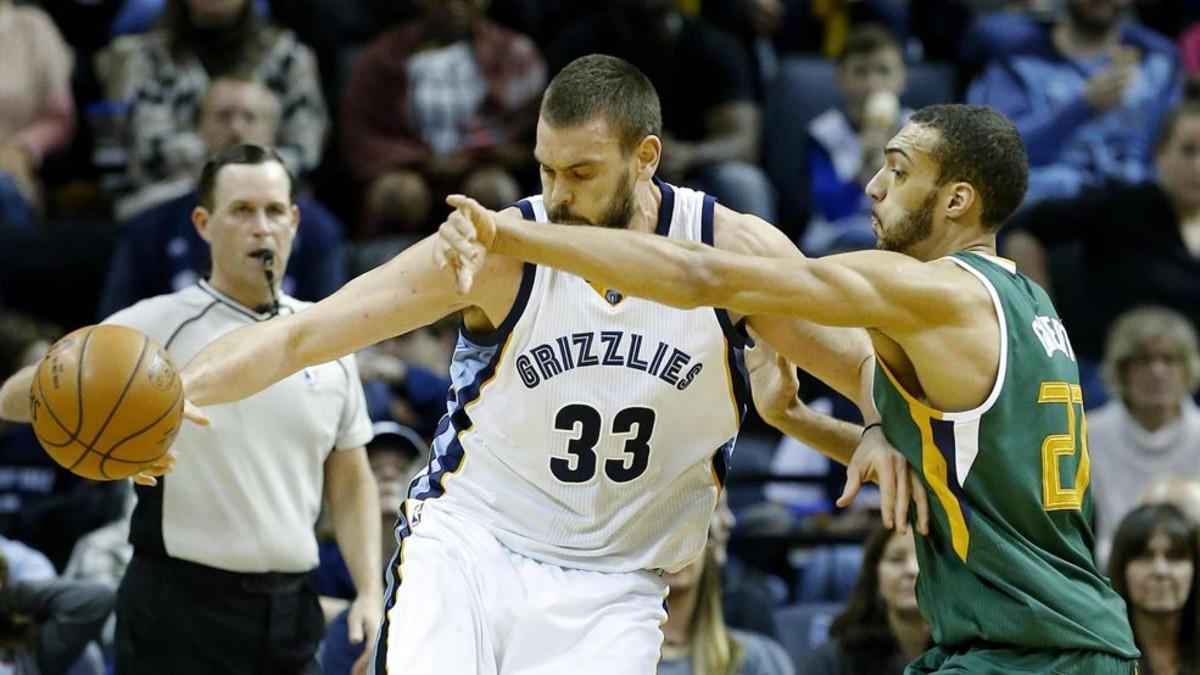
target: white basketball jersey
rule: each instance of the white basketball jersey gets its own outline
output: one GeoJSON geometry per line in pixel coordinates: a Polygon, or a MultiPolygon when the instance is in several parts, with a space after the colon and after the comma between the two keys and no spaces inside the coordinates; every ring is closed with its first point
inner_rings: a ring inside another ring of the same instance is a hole
{"type": "MultiPolygon", "coordinates": [[[[462,329],[451,365],[453,387],[427,469],[412,482],[408,512],[415,526],[423,509],[445,509],[483,524],[510,550],[550,564],[608,572],[681,568],[701,553],[747,399],[742,339],[724,312],[710,308],[680,310],[591,285],[582,278],[549,268],[527,265],[512,312],[493,334],[481,335],[462,329]]],[[[714,200],[702,193],[658,182],[663,195],[657,234],[711,244],[714,200]]],[[[540,196],[518,203],[527,219],[548,220],[540,196]]]]}

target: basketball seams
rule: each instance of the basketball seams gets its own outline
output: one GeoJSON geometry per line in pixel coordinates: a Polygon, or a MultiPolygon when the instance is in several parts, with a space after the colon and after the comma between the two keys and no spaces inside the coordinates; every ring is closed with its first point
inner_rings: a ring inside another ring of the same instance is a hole
{"type": "MultiPolygon", "coordinates": [[[[109,333],[104,333],[98,338],[99,359],[107,360],[105,353],[111,343],[118,361],[133,364],[127,379],[90,443],[83,441],[81,435],[87,428],[84,407],[93,407],[93,420],[99,411],[94,398],[107,398],[120,380],[104,376],[111,368],[83,371],[94,330],[103,326],[92,326],[77,331],[78,343],[67,352],[75,354],[77,427],[72,431],[47,399],[47,378],[61,376],[64,363],[60,355],[57,370],[45,359],[36,372],[31,392],[43,414],[34,426],[39,441],[60,466],[91,480],[111,480],[122,477],[161,458],[169,451],[170,443],[162,447],[164,440],[172,440],[179,431],[183,392],[176,374],[174,386],[175,391],[170,402],[154,419],[135,431],[129,432],[130,423],[142,423],[145,403],[153,399],[142,400],[142,375],[148,375],[152,357],[158,356],[170,362],[169,354],[145,334],[119,326],[109,339],[109,333]],[[110,427],[125,435],[104,451],[96,449],[110,427]],[[67,436],[65,442],[52,442],[43,437],[42,431],[53,438],[59,434],[67,436]],[[132,359],[134,340],[141,339],[136,358],[132,359]],[[133,452],[133,456],[119,457],[114,455],[122,449],[133,452]],[[132,405],[139,410],[133,418],[124,411],[132,405]],[[97,377],[108,380],[97,390],[88,384],[97,385],[97,377]],[[153,438],[150,433],[156,426],[165,434],[153,438]]],[[[58,386],[54,403],[69,405],[71,395],[58,386]]],[[[160,401],[172,395],[167,387],[153,396],[160,401]]],[[[60,383],[68,387],[72,384],[70,379],[60,383]]],[[[220,303],[211,303],[206,310],[220,303]]]]}
{"type": "MultiPolygon", "coordinates": [[[[141,370],[150,341],[149,338],[143,335],[141,349],[137,360],[120,394],[117,398],[104,422],[99,429],[91,442],[87,447],[94,452],[99,452],[94,449],[95,445],[101,437],[116,414],[135,379],[141,370]]],[[[109,453],[100,453],[107,459],[109,453]]]]}
{"type": "Polygon", "coordinates": [[[153,428],[170,414],[175,411],[181,400],[183,394],[182,387],[178,387],[177,395],[169,407],[152,422],[146,426],[118,441],[106,451],[102,452],[94,449],[90,450],[103,456],[98,469],[107,478],[108,474],[104,467],[109,460],[129,464],[142,464],[156,461],[169,451],[169,445],[163,452],[151,459],[135,461],[125,460],[111,455],[122,445],[153,428]]]}
{"type": "Polygon", "coordinates": [[[50,415],[50,417],[61,430],[68,435],[68,439],[63,443],[50,443],[44,439],[40,439],[42,443],[56,447],[65,447],[73,442],[78,441],[77,436],[73,435],[58,418],[45,397],[39,372],[34,381],[34,387],[36,387],[36,396],[39,400],[43,409],[50,415]]]}
{"type": "Polygon", "coordinates": [[[82,429],[84,418],[82,368],[88,344],[92,335],[96,327],[92,327],[85,335],[78,354],[76,363],[77,379],[76,387],[77,395],[77,405],[78,417],[76,430],[72,434],[73,437],[77,438],[82,429]]]}

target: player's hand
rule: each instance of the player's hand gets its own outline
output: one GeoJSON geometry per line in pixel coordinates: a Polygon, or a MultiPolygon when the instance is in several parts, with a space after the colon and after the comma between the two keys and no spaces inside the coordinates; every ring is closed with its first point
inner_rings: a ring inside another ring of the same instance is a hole
{"type": "Polygon", "coordinates": [[[434,248],[434,258],[439,267],[450,267],[455,271],[457,287],[460,293],[466,293],[471,289],[475,274],[484,262],[487,252],[495,241],[496,233],[495,213],[485,208],[473,199],[460,195],[452,195],[447,198],[447,203],[456,209],[439,228],[439,239],[434,248]]]}
{"type": "Polygon", "coordinates": [[[917,530],[923,535],[927,535],[929,530],[929,515],[928,498],[925,488],[904,457],[888,442],[880,427],[873,427],[866,432],[847,469],[847,480],[843,493],[836,502],[839,507],[847,507],[859,491],[864,480],[878,482],[880,490],[882,520],[885,527],[906,533],[908,528],[908,514],[910,502],[915,502],[917,515],[917,530]]]}
{"type": "Polygon", "coordinates": [[[153,486],[157,484],[157,477],[169,473],[173,468],[177,460],[177,454],[173,451],[168,450],[165,454],[146,468],[146,469],[132,477],[133,481],[139,485],[148,486],[153,486]]]}
{"type": "Polygon", "coordinates": [[[368,595],[358,595],[350,607],[347,618],[348,630],[348,639],[353,645],[363,644],[365,650],[353,666],[352,673],[366,672],[366,668],[370,660],[376,635],[382,618],[382,602],[378,594],[373,593],[368,595]]]}
{"type": "Polygon", "coordinates": [[[797,395],[799,383],[796,367],[764,341],[755,336],[755,348],[745,351],[747,366],[751,380],[751,391],[754,404],[761,417],[766,421],[771,422],[786,417],[788,410],[799,403],[797,395]]]}
{"type": "Polygon", "coordinates": [[[185,399],[183,414],[184,419],[201,426],[208,426],[211,420],[205,416],[201,409],[195,405],[189,400],[185,399]]]}

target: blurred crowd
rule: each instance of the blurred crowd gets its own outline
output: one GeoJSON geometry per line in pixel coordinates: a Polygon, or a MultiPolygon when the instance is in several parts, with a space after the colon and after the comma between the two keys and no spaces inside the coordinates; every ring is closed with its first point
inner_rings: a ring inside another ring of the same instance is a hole
{"type": "MultiPolygon", "coordinates": [[[[1083,377],[1095,502],[1096,556],[1127,601],[1148,674],[1200,673],[1200,626],[1193,575],[1200,550],[1200,415],[1195,404],[1200,375],[1200,0],[52,0],[0,4],[0,380],[38,358],[58,336],[149,297],[186,288],[207,274],[209,250],[191,223],[200,169],[208,156],[244,142],[274,146],[298,180],[302,219],[282,286],[290,296],[316,301],[435,230],[446,195],[460,191],[495,209],[540,191],[533,142],[541,93],[548,79],[574,58],[596,51],[620,56],[647,73],[663,101],[663,180],[708,191],[731,208],[760,215],[816,256],[873,247],[866,182],[880,167],[883,146],[917,107],[952,100],[990,105],[1009,116],[1024,135],[1031,165],[1030,194],[1001,234],[1001,252],[1051,292],[1070,332],[1083,377]]],[[[840,513],[831,506],[844,474],[813,450],[753,422],[744,435],[706,557],[672,578],[672,620],[665,628],[663,673],[896,673],[931,641],[914,603],[916,564],[911,537],[877,529],[868,504],[840,513]]],[[[102,672],[113,629],[104,623],[125,564],[131,491],[121,484],[92,484],[52,465],[26,426],[0,423],[0,668],[38,661],[41,672],[102,672]]],[[[376,439],[368,448],[380,491],[386,561],[396,506],[445,410],[449,358],[459,327],[450,322],[390,340],[358,356],[376,439]]],[[[317,574],[330,624],[323,656],[328,673],[346,673],[357,656],[345,641],[345,612],[353,587],[332,542],[317,574]]],[[[852,405],[807,379],[802,392],[815,408],[851,415],[852,405]]]]}

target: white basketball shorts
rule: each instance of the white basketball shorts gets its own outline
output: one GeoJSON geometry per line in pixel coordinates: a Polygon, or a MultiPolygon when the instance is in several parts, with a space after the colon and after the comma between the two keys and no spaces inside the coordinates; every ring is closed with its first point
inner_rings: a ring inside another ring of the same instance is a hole
{"type": "Polygon", "coordinates": [[[503,547],[487,530],[468,520],[439,509],[436,500],[407,501],[402,513],[412,514],[396,560],[389,567],[384,619],[376,642],[371,672],[375,675],[654,675],[659,659],[662,640],[661,626],[667,619],[664,603],[668,590],[665,580],[653,572],[605,573],[566,568],[533,560],[503,547]]]}

